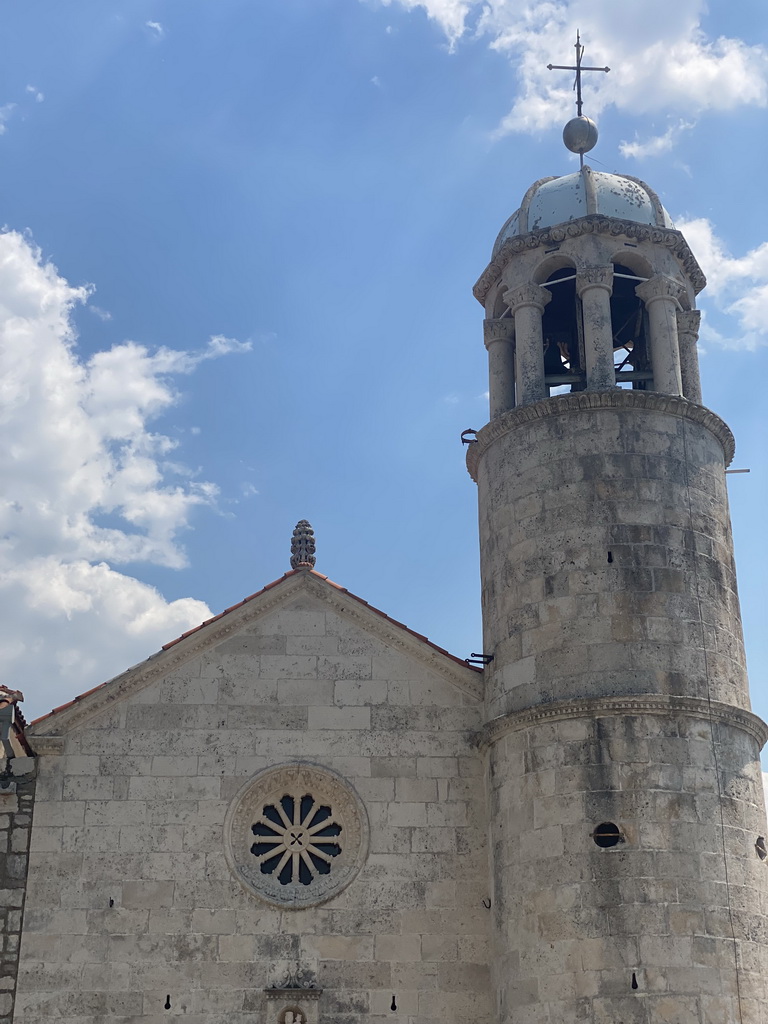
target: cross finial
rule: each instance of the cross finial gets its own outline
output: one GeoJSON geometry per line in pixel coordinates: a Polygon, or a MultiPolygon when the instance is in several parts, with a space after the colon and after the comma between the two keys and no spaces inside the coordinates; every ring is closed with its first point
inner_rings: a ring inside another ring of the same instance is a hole
{"type": "Polygon", "coordinates": [[[547,65],[548,70],[571,70],[576,72],[575,82],[573,87],[577,94],[576,104],[577,106],[577,115],[582,117],[582,104],[581,75],[583,71],[598,71],[606,73],[610,71],[609,66],[602,67],[582,66],[581,62],[585,48],[581,45],[579,32],[577,29],[577,39],[575,44],[576,54],[576,62],[575,66],[547,65]]]}
{"type": "Polygon", "coordinates": [[[550,64],[546,66],[550,70],[570,70],[576,72],[573,88],[576,92],[577,117],[569,122],[566,126],[563,134],[566,147],[573,152],[579,153],[580,159],[580,166],[583,167],[583,154],[592,148],[597,142],[597,130],[596,125],[582,114],[582,81],[581,76],[583,71],[598,71],[606,73],[610,71],[609,67],[582,66],[582,60],[584,49],[580,41],[580,35],[577,29],[577,37],[575,45],[576,53],[576,64],[572,66],[556,65],[550,64]]]}

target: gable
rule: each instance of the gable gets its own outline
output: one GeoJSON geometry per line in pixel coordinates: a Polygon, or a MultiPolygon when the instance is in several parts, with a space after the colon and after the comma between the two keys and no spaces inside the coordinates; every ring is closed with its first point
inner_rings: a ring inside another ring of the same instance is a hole
{"type": "MultiPolygon", "coordinates": [[[[44,753],[47,736],[55,748],[55,738],[106,715],[113,727],[126,722],[125,704],[172,704],[189,708],[177,719],[178,727],[199,727],[201,714],[192,709],[235,697],[262,708],[260,725],[270,729],[270,721],[288,721],[290,714],[277,715],[276,706],[292,707],[292,702],[332,698],[331,703],[361,707],[370,704],[461,706],[478,702],[482,695],[482,675],[430,642],[313,571],[292,572],[247,600],[165,646],[160,653],[32,724],[28,734],[39,751],[44,753]]],[[[210,714],[205,721],[206,728],[221,728],[223,723],[210,714]]],[[[156,709],[161,719],[169,717],[156,709]]]]}

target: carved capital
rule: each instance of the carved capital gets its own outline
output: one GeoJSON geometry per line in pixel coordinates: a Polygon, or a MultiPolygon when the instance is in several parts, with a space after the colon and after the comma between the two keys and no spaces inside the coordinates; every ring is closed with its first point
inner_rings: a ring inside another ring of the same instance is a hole
{"type": "Polygon", "coordinates": [[[656,275],[635,288],[636,295],[648,305],[657,300],[666,300],[675,302],[677,306],[686,294],[684,286],[678,281],[666,275],[656,275]]]}
{"type": "Polygon", "coordinates": [[[552,296],[550,292],[541,286],[529,283],[519,286],[504,293],[503,300],[509,307],[513,314],[519,309],[527,306],[537,308],[542,313],[552,296]]]}
{"type": "Polygon", "coordinates": [[[692,339],[695,344],[698,339],[701,317],[701,312],[698,310],[678,310],[677,317],[678,333],[679,337],[686,336],[692,339]]]}
{"type": "Polygon", "coordinates": [[[579,296],[591,288],[600,288],[610,293],[612,291],[614,270],[612,266],[590,266],[584,268],[577,273],[576,280],[576,289],[579,296]]]}
{"type": "Polygon", "coordinates": [[[484,337],[484,342],[486,349],[496,342],[503,342],[512,343],[514,340],[514,319],[511,317],[500,319],[487,319],[483,321],[484,337]]]}

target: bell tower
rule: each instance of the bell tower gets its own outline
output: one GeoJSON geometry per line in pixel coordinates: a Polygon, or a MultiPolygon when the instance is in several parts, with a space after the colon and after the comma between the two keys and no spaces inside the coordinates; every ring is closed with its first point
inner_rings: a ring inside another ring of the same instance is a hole
{"type": "MultiPolygon", "coordinates": [[[[576,173],[536,181],[503,227],[473,293],[484,307],[490,379],[490,420],[468,449],[467,466],[478,487],[485,652],[494,656],[486,671],[486,720],[482,740],[487,757],[495,982],[498,1024],[764,1024],[768,1017],[768,873],[765,812],[759,757],[768,729],[750,710],[725,477],[735,446],[728,425],[703,405],[698,370],[696,296],[706,283],[694,256],[651,187],[634,178],[581,167],[576,173]]],[[[595,125],[582,116],[566,125],[565,144],[582,156],[597,140],[595,125]]]]}

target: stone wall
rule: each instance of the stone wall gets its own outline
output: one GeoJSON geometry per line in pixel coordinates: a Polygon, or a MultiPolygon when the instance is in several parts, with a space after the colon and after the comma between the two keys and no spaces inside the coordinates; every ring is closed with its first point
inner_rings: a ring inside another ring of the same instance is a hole
{"type": "Polygon", "coordinates": [[[768,866],[755,849],[757,839],[765,836],[765,806],[755,737],[737,727],[671,711],[665,714],[630,713],[539,722],[499,735],[490,750],[491,810],[496,827],[494,849],[494,909],[499,946],[496,974],[500,1024],[541,1024],[545,1022],[605,1024],[668,1024],[764,1024],[768,1019],[768,915],[768,866]],[[592,838],[596,827],[608,822],[618,825],[622,841],[603,849],[592,838]]]}
{"type": "Polygon", "coordinates": [[[616,1024],[726,1024],[766,1024],[768,958],[768,872],[755,844],[767,831],[758,755],[767,730],[750,712],[724,470],[732,439],[724,423],[698,405],[652,393],[615,390],[562,396],[507,413],[481,430],[467,460],[479,487],[485,647],[495,657],[486,674],[490,804],[497,958],[498,1020],[503,1024],[616,1024]],[[621,835],[615,846],[599,846],[601,825],[621,835]]]}
{"type": "Polygon", "coordinates": [[[605,694],[665,693],[717,700],[746,709],[749,700],[724,469],[723,437],[732,440],[724,424],[712,414],[681,400],[644,392],[618,391],[564,396],[507,414],[483,429],[469,454],[478,481],[484,613],[484,650],[495,655],[486,675],[489,718],[544,702],[605,694]]]}
{"type": "Polygon", "coordinates": [[[9,775],[0,780],[0,1024],[10,1024],[13,1018],[25,892],[27,878],[28,856],[35,788],[35,758],[18,756],[9,760],[9,775]]]}
{"type": "Polygon", "coordinates": [[[490,1024],[488,876],[482,758],[471,741],[481,721],[481,701],[458,682],[478,679],[458,664],[452,679],[369,631],[339,605],[329,588],[313,585],[312,592],[241,623],[234,633],[137,692],[66,732],[61,755],[42,753],[15,1024],[165,1021],[178,1015],[190,1024],[276,1024],[281,1005],[263,992],[300,967],[324,991],[318,1002],[300,1006],[309,1018],[335,1024],[490,1024]],[[224,839],[227,809],[246,781],[269,767],[302,759],[339,774],[361,799],[370,827],[369,851],[357,878],[322,905],[296,909],[266,903],[242,886],[228,863],[224,839]]]}

